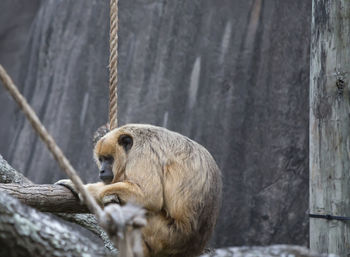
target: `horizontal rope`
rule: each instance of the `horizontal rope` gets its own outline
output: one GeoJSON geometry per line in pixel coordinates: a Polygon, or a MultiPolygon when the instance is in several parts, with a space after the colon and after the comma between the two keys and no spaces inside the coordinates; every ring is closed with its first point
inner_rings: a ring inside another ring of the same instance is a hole
{"type": "Polygon", "coordinates": [[[338,216],[331,215],[327,214],[328,215],[316,214],[309,214],[310,219],[311,218],[315,218],[331,220],[349,221],[350,221],[350,217],[338,216]]]}

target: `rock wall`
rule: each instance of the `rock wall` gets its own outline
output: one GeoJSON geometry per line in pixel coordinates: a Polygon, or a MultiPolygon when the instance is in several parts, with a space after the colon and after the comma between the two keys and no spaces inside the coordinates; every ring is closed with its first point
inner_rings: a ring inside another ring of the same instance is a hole
{"type": "MultiPolygon", "coordinates": [[[[120,124],[133,122],[160,125],[184,134],[204,145],[214,156],[223,172],[224,196],[221,213],[212,242],[214,247],[234,245],[263,245],[277,243],[307,244],[308,236],[308,112],[309,56],[311,1],[297,0],[293,1],[233,0],[212,1],[208,0],[177,1],[155,0],[129,0],[120,2],[119,116],[120,124]]],[[[43,122],[86,182],[97,181],[98,173],[92,158],[92,134],[108,118],[108,79],[109,1],[91,0],[72,0],[20,1],[4,0],[0,2],[0,61],[8,70],[43,122]]],[[[65,177],[5,91],[0,87],[0,153],[15,167],[36,183],[50,183],[65,177]]]]}

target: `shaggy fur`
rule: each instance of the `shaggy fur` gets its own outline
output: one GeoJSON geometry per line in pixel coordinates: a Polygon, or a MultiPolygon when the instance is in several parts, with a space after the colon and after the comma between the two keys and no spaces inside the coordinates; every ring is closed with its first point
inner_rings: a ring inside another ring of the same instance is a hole
{"type": "Polygon", "coordinates": [[[112,169],[114,177],[112,183],[106,185],[102,183],[88,184],[87,188],[102,205],[105,196],[116,195],[122,204],[128,202],[140,205],[147,210],[147,224],[142,231],[144,242],[144,257],[167,256],[196,256],[201,253],[210,237],[216,221],[221,200],[222,183],[220,170],[211,155],[204,147],[184,136],[160,127],[138,124],[129,124],[113,130],[109,132],[96,143],[94,154],[97,163],[99,166],[99,158],[108,156],[114,158],[112,169]],[[126,135],[132,138],[132,147],[126,150],[120,142],[120,137],[126,135]]]}

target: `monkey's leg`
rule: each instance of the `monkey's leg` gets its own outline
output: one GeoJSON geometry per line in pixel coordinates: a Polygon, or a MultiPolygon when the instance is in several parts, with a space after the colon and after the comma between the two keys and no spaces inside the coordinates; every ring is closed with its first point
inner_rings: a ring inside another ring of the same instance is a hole
{"type": "MultiPolygon", "coordinates": [[[[183,226],[184,225],[181,221],[174,219],[170,217],[166,217],[161,213],[157,213],[159,214],[150,215],[147,220],[148,220],[147,226],[143,228],[142,232],[144,237],[144,242],[148,249],[153,255],[160,256],[184,256],[183,252],[190,251],[191,242],[189,245],[190,232],[186,230],[183,226]]],[[[184,255],[187,256],[193,256],[191,255],[184,255]]]]}
{"type": "Polygon", "coordinates": [[[98,192],[98,196],[99,200],[103,203],[109,202],[109,199],[111,199],[111,196],[117,196],[120,202],[121,203],[125,203],[129,202],[144,207],[145,201],[144,193],[143,192],[139,186],[131,182],[125,181],[123,182],[119,182],[112,184],[104,185],[104,186],[100,188],[95,184],[87,185],[87,190],[92,191],[98,192]],[[96,186],[99,189],[95,190],[96,186]]]}
{"type": "Polygon", "coordinates": [[[169,216],[165,215],[161,210],[163,202],[162,194],[158,194],[153,192],[145,192],[136,184],[129,181],[125,181],[107,185],[102,185],[99,183],[86,185],[88,190],[94,192],[98,192],[98,200],[102,203],[109,202],[109,197],[112,196],[118,197],[121,203],[132,203],[140,206],[149,211],[148,224],[147,226],[143,228],[143,236],[144,242],[143,247],[145,256],[165,256],[169,255],[178,256],[182,256],[184,249],[188,247],[187,243],[191,233],[191,224],[186,215],[169,216]]]}

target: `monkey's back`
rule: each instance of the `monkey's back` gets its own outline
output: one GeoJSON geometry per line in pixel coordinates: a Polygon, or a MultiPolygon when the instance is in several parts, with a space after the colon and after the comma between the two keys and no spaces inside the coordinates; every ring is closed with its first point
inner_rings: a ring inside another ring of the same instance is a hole
{"type": "Polygon", "coordinates": [[[199,255],[203,250],[209,240],[215,226],[221,203],[222,185],[221,172],[211,154],[201,145],[193,141],[186,138],[185,140],[192,146],[188,157],[184,161],[179,160],[182,164],[183,171],[187,172],[185,179],[186,188],[188,191],[188,195],[187,200],[184,205],[188,204],[193,211],[193,227],[192,238],[190,238],[188,248],[184,252],[188,257],[192,249],[193,251],[193,256],[199,255]]]}
{"type": "Polygon", "coordinates": [[[167,253],[170,256],[195,256],[201,253],[209,239],[214,228],[221,202],[221,194],[222,188],[221,173],[215,161],[211,155],[204,147],[192,140],[182,135],[163,128],[147,125],[143,125],[145,129],[143,136],[148,137],[151,150],[155,152],[161,163],[161,170],[160,174],[163,185],[163,194],[164,202],[162,211],[153,215],[148,220],[149,224],[145,230],[146,236],[151,236],[161,230],[162,226],[166,226],[170,233],[178,233],[178,235],[173,237],[173,242],[168,242],[164,238],[164,243],[166,251],[153,256],[162,256],[167,253]]]}

